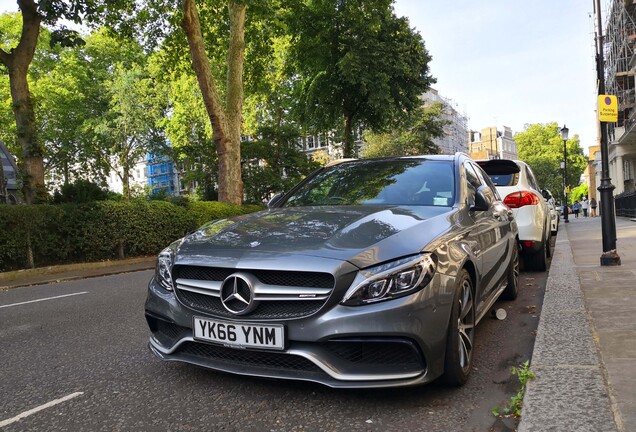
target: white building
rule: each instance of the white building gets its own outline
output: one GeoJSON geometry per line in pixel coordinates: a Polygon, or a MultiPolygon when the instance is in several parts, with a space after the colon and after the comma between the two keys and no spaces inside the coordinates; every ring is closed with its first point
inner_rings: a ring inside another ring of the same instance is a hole
{"type": "Polygon", "coordinates": [[[431,89],[422,96],[424,104],[429,105],[436,102],[442,103],[445,107],[442,119],[449,122],[444,128],[444,136],[432,140],[439,147],[442,154],[453,154],[457,152],[463,152],[467,153],[469,150],[469,131],[467,126],[468,118],[465,113],[460,112],[456,103],[451,100],[440,95],[436,89],[431,89]]]}

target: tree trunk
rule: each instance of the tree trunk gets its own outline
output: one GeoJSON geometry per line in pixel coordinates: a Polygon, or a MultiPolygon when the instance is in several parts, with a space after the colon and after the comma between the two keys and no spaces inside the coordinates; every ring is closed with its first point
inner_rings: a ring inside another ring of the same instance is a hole
{"type": "Polygon", "coordinates": [[[130,201],[131,196],[130,191],[130,169],[128,165],[129,164],[123,164],[122,186],[123,196],[126,201],[130,201]]]}
{"type": "Polygon", "coordinates": [[[33,0],[18,0],[18,5],[22,13],[23,25],[19,44],[8,53],[0,48],[0,62],[8,69],[13,110],[16,121],[17,133],[17,140],[22,149],[22,164],[24,168],[24,178],[23,189],[25,201],[28,205],[46,198],[46,192],[44,178],[43,148],[37,140],[35,121],[35,116],[27,79],[28,69],[34,55],[40,28],[41,17],[37,11],[37,6],[33,0]]]}
{"type": "Polygon", "coordinates": [[[352,115],[348,114],[345,114],[344,142],[343,149],[343,158],[350,158],[357,157],[354,146],[353,134],[352,129],[352,115]]]}
{"type": "Polygon", "coordinates": [[[228,56],[227,99],[228,97],[227,115],[220,98],[205,49],[198,13],[194,0],[183,0],[182,4],[184,13],[184,18],[182,24],[187,37],[193,64],[193,68],[197,77],[205,105],[213,130],[213,136],[219,161],[218,180],[219,201],[237,204],[242,203],[242,182],[240,166],[240,137],[243,91],[242,81],[244,42],[245,6],[229,1],[231,41],[228,56]]]}
{"type": "MultiPolygon", "coordinates": [[[[243,184],[241,172],[241,135],[243,100],[243,72],[245,43],[244,39],[245,27],[246,5],[230,0],[228,4],[230,21],[230,39],[227,59],[228,65],[227,88],[227,118],[229,141],[226,165],[227,201],[236,204],[241,204],[243,196],[243,184]]],[[[221,198],[221,190],[218,194],[221,198]]]]}

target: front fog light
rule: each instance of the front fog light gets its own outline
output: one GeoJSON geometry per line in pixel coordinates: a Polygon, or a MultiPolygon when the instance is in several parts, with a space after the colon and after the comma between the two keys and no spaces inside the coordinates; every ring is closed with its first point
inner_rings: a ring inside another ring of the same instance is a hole
{"type": "Polygon", "coordinates": [[[358,306],[396,298],[411,294],[423,288],[431,281],[436,269],[436,258],[431,254],[425,254],[415,257],[409,257],[360,271],[351,288],[347,291],[341,304],[349,306],[358,306]]]}

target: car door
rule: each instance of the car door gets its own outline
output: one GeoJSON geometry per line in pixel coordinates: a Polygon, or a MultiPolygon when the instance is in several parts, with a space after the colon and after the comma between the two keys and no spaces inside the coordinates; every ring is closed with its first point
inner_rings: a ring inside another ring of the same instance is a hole
{"type": "Polygon", "coordinates": [[[479,310],[482,304],[487,303],[498,287],[501,280],[505,277],[510,258],[510,246],[515,243],[510,241],[511,231],[511,212],[502,202],[493,184],[488,180],[488,176],[474,163],[468,161],[464,164],[468,182],[475,192],[479,187],[485,187],[485,194],[489,203],[488,211],[470,212],[474,222],[474,227],[471,236],[477,240],[478,245],[481,279],[479,283],[479,291],[476,295],[479,310]]]}

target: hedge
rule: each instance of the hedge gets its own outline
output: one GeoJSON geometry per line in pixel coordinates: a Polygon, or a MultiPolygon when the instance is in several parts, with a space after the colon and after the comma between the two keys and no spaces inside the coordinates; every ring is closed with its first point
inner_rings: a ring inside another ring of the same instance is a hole
{"type": "Polygon", "coordinates": [[[154,255],[173,241],[209,221],[261,210],[260,206],[237,206],[216,202],[193,202],[185,206],[179,206],[163,201],[139,201],[126,202],[102,201],[83,204],[43,205],[0,205],[0,271],[5,271],[59,264],[96,261],[128,257],[154,255]]]}

